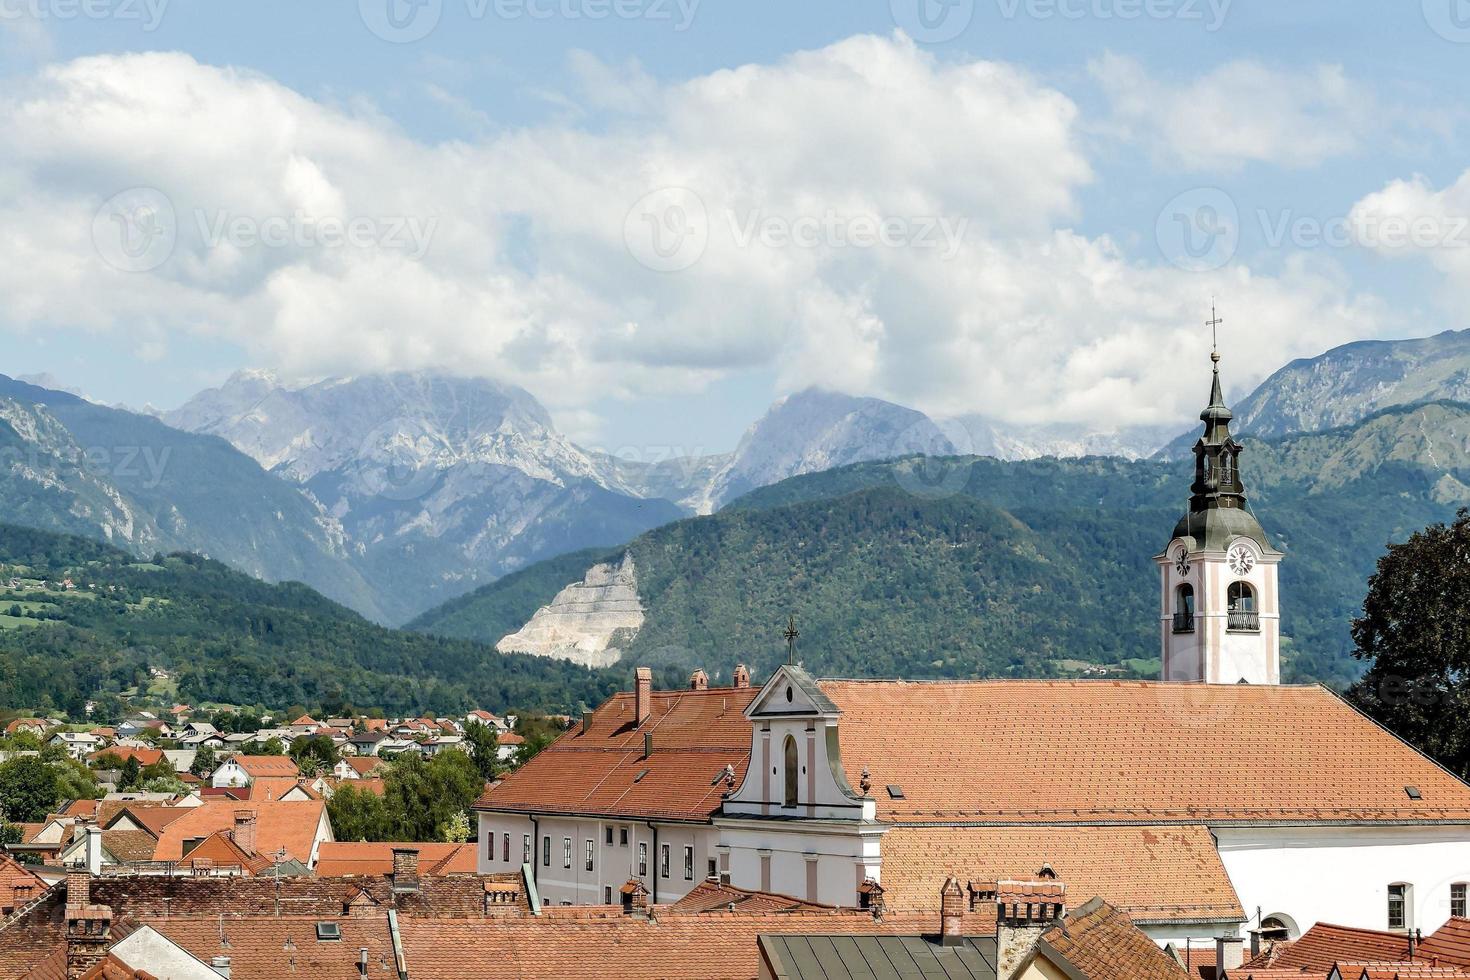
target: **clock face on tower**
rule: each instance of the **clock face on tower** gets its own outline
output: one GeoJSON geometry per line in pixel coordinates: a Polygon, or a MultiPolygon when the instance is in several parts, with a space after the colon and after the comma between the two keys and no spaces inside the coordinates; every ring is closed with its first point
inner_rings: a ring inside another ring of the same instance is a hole
{"type": "Polygon", "coordinates": [[[1236,575],[1244,575],[1249,573],[1255,564],[1254,554],[1245,546],[1236,546],[1229,552],[1228,559],[1229,566],[1236,575]]]}
{"type": "Polygon", "coordinates": [[[1176,550],[1175,559],[1175,565],[1176,571],[1180,577],[1189,575],[1191,567],[1188,557],[1187,550],[1182,546],[1176,550]]]}

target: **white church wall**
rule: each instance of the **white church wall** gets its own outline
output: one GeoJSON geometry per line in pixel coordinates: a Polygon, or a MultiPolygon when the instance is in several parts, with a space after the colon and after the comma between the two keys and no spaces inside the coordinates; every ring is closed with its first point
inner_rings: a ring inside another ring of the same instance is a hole
{"type": "Polygon", "coordinates": [[[1388,885],[1399,883],[1411,885],[1409,925],[1428,934],[1443,924],[1450,915],[1450,887],[1457,882],[1470,883],[1470,827],[1403,826],[1372,827],[1215,828],[1221,858],[1254,928],[1258,908],[1262,916],[1286,915],[1304,932],[1317,922],[1376,929],[1387,929],[1388,885]]]}

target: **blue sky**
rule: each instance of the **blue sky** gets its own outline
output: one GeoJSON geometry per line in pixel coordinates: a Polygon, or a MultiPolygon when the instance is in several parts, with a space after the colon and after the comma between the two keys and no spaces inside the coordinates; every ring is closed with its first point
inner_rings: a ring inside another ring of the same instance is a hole
{"type": "Polygon", "coordinates": [[[1121,424],[1187,419],[1198,398],[1209,296],[1220,296],[1229,381],[1237,394],[1288,359],[1361,337],[1415,336],[1464,327],[1466,119],[1461,96],[1470,78],[1470,4],[1455,0],[1392,3],[1234,0],[984,0],[802,3],[611,0],[503,0],[220,3],[100,0],[78,17],[79,0],[0,0],[1,116],[17,143],[0,154],[0,207],[19,234],[0,236],[0,329],[6,333],[5,373],[49,372],[103,400],[170,407],[242,366],[271,368],[293,378],[411,366],[488,374],[528,386],[576,438],[611,445],[723,451],[774,396],[810,383],[890,398],[942,415],[976,413],[1027,423],[1113,416],[1121,424]],[[91,223],[115,194],[155,190],[176,226],[158,267],[121,269],[91,223]],[[261,230],[298,214],[370,221],[369,244],[351,251],[299,238],[262,248],[261,230]],[[699,253],[657,269],[627,238],[693,212],[700,209],[699,253]],[[1231,231],[1210,255],[1181,255],[1170,228],[1210,224],[1223,201],[1231,231]],[[853,245],[854,215],[894,222],[894,244],[853,245]],[[407,218],[433,231],[421,256],[394,231],[407,218]],[[415,41],[383,40],[389,2],[415,41]],[[953,251],[928,240],[935,221],[963,231],[953,251]],[[1379,234],[1418,222],[1423,236],[1408,244],[1379,234]]]}

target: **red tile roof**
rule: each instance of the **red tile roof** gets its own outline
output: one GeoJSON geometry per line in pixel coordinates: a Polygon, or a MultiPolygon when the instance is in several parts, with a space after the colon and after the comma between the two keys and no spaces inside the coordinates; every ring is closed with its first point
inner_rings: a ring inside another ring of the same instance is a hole
{"type": "Polygon", "coordinates": [[[374,756],[347,756],[344,761],[360,776],[364,776],[381,767],[385,767],[386,763],[381,758],[374,756]]]}
{"type": "Polygon", "coordinates": [[[384,875],[392,872],[392,853],[394,848],[412,847],[419,851],[419,875],[475,874],[476,868],[476,844],[432,843],[354,842],[328,842],[321,845],[315,871],[318,876],[329,877],[352,875],[384,875]]]}
{"type": "Polygon", "coordinates": [[[6,855],[0,853],[0,916],[8,915],[11,911],[24,906],[42,895],[48,888],[47,884],[23,865],[6,855]]]}
{"type": "Polygon", "coordinates": [[[1189,975],[1152,940],[1135,926],[1126,914],[1095,897],[1043,934],[1042,942],[1079,970],[1090,980],[1188,980],[1189,975]]]}
{"type": "Polygon", "coordinates": [[[87,756],[88,760],[94,762],[106,756],[116,756],[120,762],[126,763],[130,758],[136,759],[140,767],[148,767],[164,760],[163,752],[155,748],[145,748],[126,746],[114,746],[91,753],[87,756]]]}
{"type": "Polygon", "coordinates": [[[243,873],[255,875],[271,867],[273,863],[269,858],[257,853],[246,852],[237,844],[231,831],[218,831],[193,848],[185,858],[185,863],[197,869],[220,868],[226,869],[237,868],[243,873]]]}
{"type": "Polygon", "coordinates": [[[1430,936],[1426,937],[1418,947],[1417,956],[1422,959],[1432,960],[1464,966],[1470,966],[1470,919],[1462,917],[1452,917],[1430,936]]]}
{"type": "Polygon", "coordinates": [[[738,888],[717,881],[705,880],[695,885],[685,896],[668,907],[674,911],[690,913],[720,911],[755,913],[798,910],[819,910],[832,908],[821,904],[809,902],[783,895],[738,888]]]}
{"type": "Polygon", "coordinates": [[[899,821],[963,820],[1013,822],[1132,820],[1207,822],[1238,820],[1470,820],[1470,787],[1371,721],[1324,688],[1108,681],[978,681],[930,682],[821,680],[820,687],[841,709],[841,752],[852,786],[863,768],[869,767],[880,819],[899,821]],[[901,785],[905,799],[893,800],[883,789],[888,783],[901,785]],[[1240,758],[1270,758],[1270,766],[1242,766],[1240,758]],[[1410,799],[1404,785],[1417,786],[1423,799],[1410,799]],[[996,753],[1004,754],[1005,766],[995,766],[996,753]]]}
{"type": "Polygon", "coordinates": [[[250,776],[254,779],[262,777],[295,777],[300,771],[294,760],[287,756],[247,755],[237,755],[228,760],[234,762],[250,776]]]}
{"type": "Polygon", "coordinates": [[[247,797],[252,800],[270,801],[283,799],[287,793],[299,788],[310,799],[316,799],[321,797],[296,777],[288,776],[261,776],[253,778],[247,797]]]}
{"type": "Polygon", "coordinates": [[[1337,961],[1397,961],[1408,956],[1408,940],[1405,934],[1343,926],[1318,922],[1296,940],[1276,944],[1247,964],[1252,969],[1290,969],[1325,975],[1337,961]]]}
{"type": "Polygon", "coordinates": [[[742,713],[757,692],[751,688],[653,692],[650,718],[639,728],[634,721],[634,694],[617,694],[593,712],[586,731],[579,725],[559,736],[552,745],[479,797],[476,808],[525,812],[569,812],[625,817],[706,820],[720,808],[724,786],[719,777],[727,764],[734,766],[738,780],[748,763],[752,728],[742,713]],[[652,733],[653,756],[644,758],[644,736],[652,733]]]}
{"type": "Polygon", "coordinates": [[[1237,922],[1245,915],[1207,827],[1195,826],[959,827],[896,827],[882,837],[882,880],[887,908],[938,913],[940,887],[950,874],[961,880],[1032,879],[1048,865],[1074,897],[1103,896],[1141,922],[1223,920],[1237,922]]]}
{"type": "Polygon", "coordinates": [[[155,860],[176,861],[182,859],[185,840],[205,838],[214,833],[234,829],[236,811],[248,809],[257,814],[256,853],[272,855],[284,847],[287,856],[310,866],[314,841],[324,813],[324,804],[320,801],[265,802],[252,801],[209,801],[188,810],[185,816],[175,820],[165,828],[156,848],[155,860]]]}

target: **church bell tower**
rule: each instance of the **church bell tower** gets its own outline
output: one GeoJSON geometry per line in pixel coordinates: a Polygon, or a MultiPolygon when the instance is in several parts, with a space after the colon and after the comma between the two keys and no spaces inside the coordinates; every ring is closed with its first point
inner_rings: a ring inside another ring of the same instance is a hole
{"type": "Polygon", "coordinates": [[[1219,373],[1220,354],[1212,350],[1213,378],[1209,404],[1200,415],[1205,430],[1193,448],[1195,466],[1188,511],[1176,526],[1165,550],[1155,558],[1160,570],[1162,677],[1167,680],[1227,683],[1280,684],[1280,615],[1277,566],[1281,558],[1248,508],[1239,466],[1241,447],[1228,432],[1232,414],[1223,401],[1219,373]]]}

